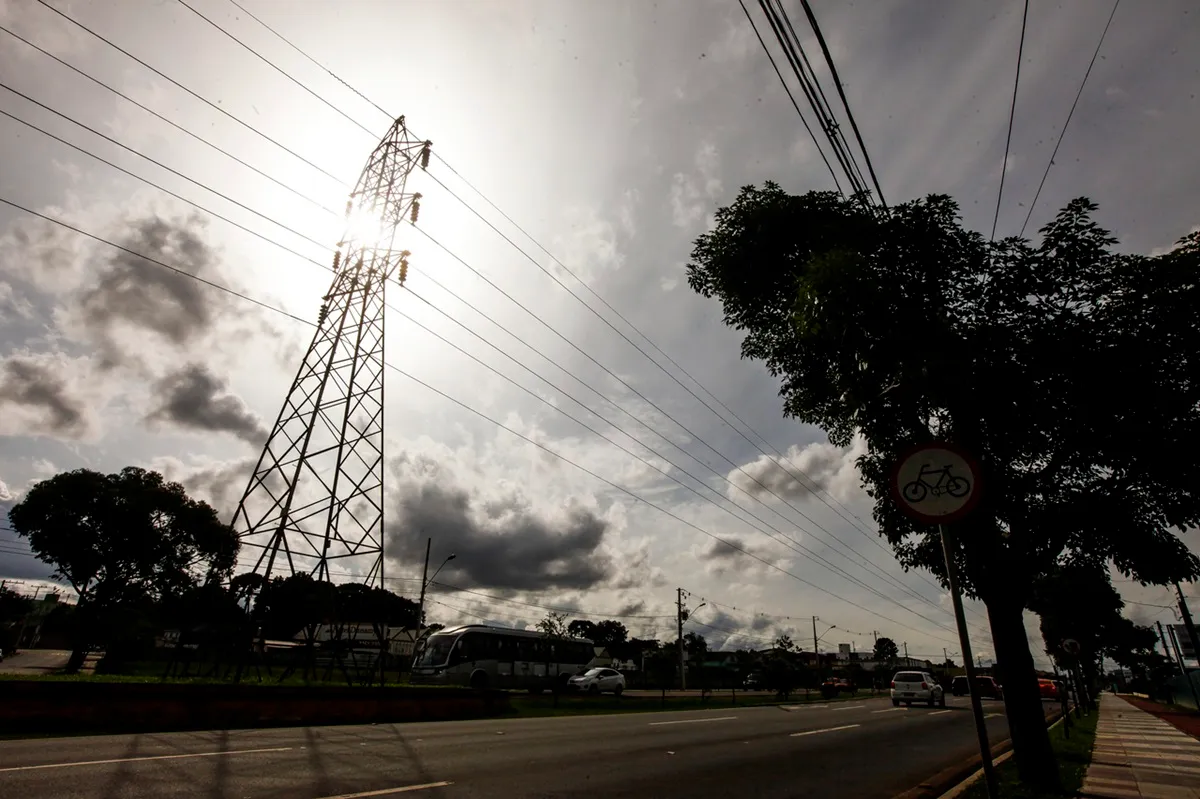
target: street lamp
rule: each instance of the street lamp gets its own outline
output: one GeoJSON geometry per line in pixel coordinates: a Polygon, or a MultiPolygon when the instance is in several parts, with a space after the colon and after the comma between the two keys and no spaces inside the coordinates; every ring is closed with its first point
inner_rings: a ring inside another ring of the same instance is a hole
{"type": "Polygon", "coordinates": [[[424,604],[426,592],[429,585],[445,565],[456,558],[456,554],[450,554],[435,571],[433,577],[427,578],[429,559],[432,540],[430,537],[427,541],[427,546],[423,570],[419,605],[418,634],[424,626],[425,622],[424,604]]]}

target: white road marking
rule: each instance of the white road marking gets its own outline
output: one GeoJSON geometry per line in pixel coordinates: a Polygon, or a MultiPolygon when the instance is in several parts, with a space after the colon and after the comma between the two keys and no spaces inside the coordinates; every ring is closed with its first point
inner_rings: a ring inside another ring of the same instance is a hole
{"type": "Polygon", "coordinates": [[[857,705],[859,706],[840,707],[834,709],[840,711],[854,709],[860,709],[866,706],[864,705],[857,705]]]}
{"type": "Polygon", "coordinates": [[[161,760],[220,756],[289,751],[293,747],[280,747],[278,748],[268,748],[180,754],[123,758],[89,761],[81,761],[0,768],[0,773],[72,767],[161,760]]]}
{"type": "Polygon", "coordinates": [[[851,725],[846,725],[829,728],[790,734],[790,737],[799,737],[823,733],[837,731],[854,728],[861,726],[860,724],[849,724],[851,725]]]}
{"type": "Polygon", "coordinates": [[[894,708],[889,708],[882,710],[872,711],[873,714],[893,712],[902,711],[908,708],[896,707],[894,708]]]}
{"type": "Polygon", "coordinates": [[[780,706],[782,710],[791,711],[806,709],[816,709],[827,708],[828,704],[820,704],[818,705],[786,705],[780,706]]]}
{"type": "Polygon", "coordinates": [[[700,723],[727,720],[733,720],[737,718],[736,716],[729,716],[727,717],[718,717],[680,720],[656,722],[649,723],[649,726],[656,726],[695,723],[700,723]]]}
{"type": "Polygon", "coordinates": [[[931,713],[927,715],[933,716],[954,712],[951,710],[941,710],[931,713]]]}
{"type": "Polygon", "coordinates": [[[985,715],[985,718],[990,718],[1003,716],[1005,714],[1001,713],[989,713],[985,715]]]}
{"type": "Polygon", "coordinates": [[[345,794],[322,798],[325,799],[361,799],[367,797],[381,796],[423,790],[433,788],[450,786],[454,783],[447,781],[441,781],[432,783],[405,786],[394,788],[377,790],[350,794],[345,794]]]}

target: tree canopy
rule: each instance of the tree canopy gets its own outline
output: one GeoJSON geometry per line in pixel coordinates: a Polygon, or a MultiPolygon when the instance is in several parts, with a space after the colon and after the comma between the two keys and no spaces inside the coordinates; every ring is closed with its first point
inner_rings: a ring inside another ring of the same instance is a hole
{"type": "Polygon", "coordinates": [[[66,580],[79,595],[81,604],[91,601],[103,603],[148,598],[155,600],[183,592],[203,581],[220,581],[230,575],[240,546],[234,530],[220,521],[215,510],[206,503],[189,498],[181,484],[166,481],[159,473],[129,466],[118,473],[107,475],[83,469],[62,473],[34,485],[8,515],[17,534],[28,539],[36,556],[54,567],[54,576],[66,580]]]}
{"type": "Polygon", "coordinates": [[[892,464],[907,446],[936,439],[958,444],[979,460],[983,475],[982,502],[959,526],[957,562],[964,591],[987,603],[997,656],[1006,668],[1006,697],[1018,766],[1027,778],[1041,782],[1053,771],[1022,616],[1038,579],[1072,556],[1112,563],[1123,573],[1149,584],[1191,579],[1200,574],[1200,563],[1176,535],[1200,523],[1200,462],[1193,454],[1200,439],[1200,382],[1195,379],[1200,330],[1194,310],[1200,306],[1200,234],[1189,234],[1170,252],[1154,257],[1117,253],[1114,238],[1091,218],[1097,207],[1085,198],[1073,201],[1042,229],[1039,244],[1016,237],[993,243],[961,226],[956,203],[936,195],[883,210],[825,191],[794,196],[771,183],[743,188],[733,204],[717,211],[715,228],[697,239],[688,270],[690,287],[721,303],[726,324],[744,333],[742,356],[762,361],[780,381],[784,415],[821,427],[837,447],[862,438],[866,451],[857,461],[881,531],[906,567],[926,568],[945,579],[937,529],[910,522],[890,500],[887,482],[892,464]]]}
{"type": "Polygon", "coordinates": [[[899,653],[899,649],[895,641],[887,637],[880,637],[875,642],[873,652],[874,661],[882,663],[891,663],[895,661],[899,653]]]}

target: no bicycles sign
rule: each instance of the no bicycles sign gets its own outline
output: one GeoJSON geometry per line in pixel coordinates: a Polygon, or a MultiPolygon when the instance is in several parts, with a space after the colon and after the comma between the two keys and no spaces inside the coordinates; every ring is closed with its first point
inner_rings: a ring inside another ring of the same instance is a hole
{"type": "Polygon", "coordinates": [[[898,459],[892,471],[890,485],[893,497],[906,514],[924,523],[941,524],[953,522],[968,514],[979,499],[979,469],[974,460],[958,447],[944,442],[933,442],[916,446],[905,453],[898,459]]]}

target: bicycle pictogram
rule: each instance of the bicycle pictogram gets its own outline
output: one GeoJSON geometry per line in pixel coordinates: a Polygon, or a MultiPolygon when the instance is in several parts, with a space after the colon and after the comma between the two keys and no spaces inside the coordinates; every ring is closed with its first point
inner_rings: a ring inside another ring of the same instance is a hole
{"type": "Polygon", "coordinates": [[[955,498],[961,498],[967,495],[971,489],[970,483],[966,478],[953,474],[949,464],[936,469],[925,463],[921,466],[917,477],[903,486],[902,495],[907,502],[914,503],[923,502],[928,496],[937,497],[946,494],[955,498]]]}

